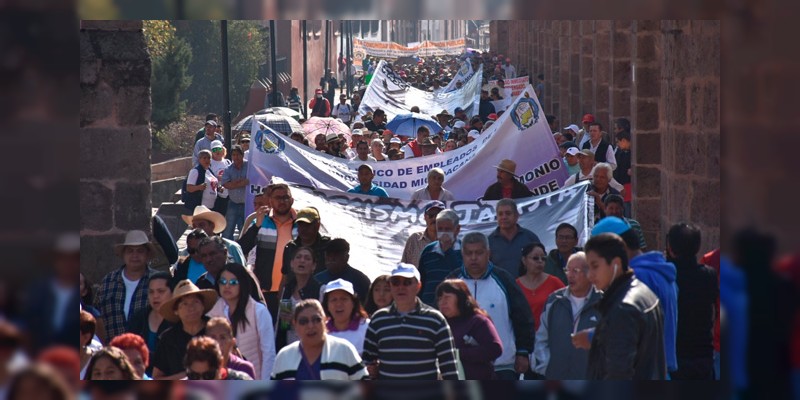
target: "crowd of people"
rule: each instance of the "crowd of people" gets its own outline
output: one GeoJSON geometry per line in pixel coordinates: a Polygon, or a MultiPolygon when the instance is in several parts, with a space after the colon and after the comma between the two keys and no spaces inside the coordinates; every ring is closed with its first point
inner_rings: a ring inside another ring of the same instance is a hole
{"type": "MultiPolygon", "coordinates": [[[[591,238],[580,248],[577,227],[563,222],[552,232],[534,232],[520,225],[516,200],[534,194],[517,179],[515,161],[505,158],[496,167],[498,181],[486,188],[483,200],[495,200],[496,228],[489,234],[461,231],[460,216],[446,205],[457,198],[445,188],[446,174],[438,167],[429,171],[427,186],[414,193],[414,199],[424,201],[424,231],[411,233],[393,271],[372,280],[363,272],[371,267],[349,257],[351,243],[347,237],[331,238],[319,233],[323,217],[315,207],[295,209],[290,185],[276,181],[254,196],[254,213],[244,216],[249,135],[241,133],[228,161],[217,121],[212,113],[199,134],[183,194],[188,232],[183,250],[155,221],[153,241],[142,231],[132,230],[112,249],[124,262],[104,277],[95,296],[81,294],[79,368],[82,379],[204,379],[227,380],[272,379],[546,379],[715,379],[719,348],[713,345],[719,293],[716,271],[698,262],[701,230],[689,223],[677,223],[666,232],[666,247],[647,246],[639,223],[630,218],[630,122],[616,119],[612,135],[590,114],[560,130],[555,117],[546,117],[570,174],[568,186],[589,179],[588,193],[596,200],[591,238]],[[169,269],[157,270],[150,264],[160,254],[173,254],[169,269]],[[540,238],[553,235],[556,248],[547,249],[540,238]]],[[[332,107],[319,88],[308,109],[337,117],[349,126],[351,142],[336,134],[322,135],[306,144],[304,133],[289,137],[335,157],[359,159],[358,184],[349,191],[387,198],[391,194],[371,182],[375,175],[371,163],[451,151],[476,139],[503,113],[491,107],[490,89],[482,91],[479,113],[470,117],[461,109],[437,114],[440,129],[419,128],[413,137],[400,136],[386,129],[385,113],[380,109],[357,120],[358,97],[332,107]]],[[[461,65],[456,57],[394,67],[406,80],[423,89],[440,90],[461,65]]],[[[485,79],[525,76],[501,55],[486,52],[462,60],[483,68],[485,79]]],[[[500,85],[494,97],[508,95],[500,85]]]]}

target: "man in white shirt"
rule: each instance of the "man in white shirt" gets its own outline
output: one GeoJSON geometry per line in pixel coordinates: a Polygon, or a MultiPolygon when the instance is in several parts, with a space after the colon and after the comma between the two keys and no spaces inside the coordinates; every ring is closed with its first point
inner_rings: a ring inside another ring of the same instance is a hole
{"type": "Polygon", "coordinates": [[[347,97],[345,94],[341,94],[339,100],[340,98],[340,103],[336,104],[333,108],[331,115],[334,118],[338,118],[348,126],[353,116],[353,110],[351,106],[347,104],[347,97]]]}
{"type": "Polygon", "coordinates": [[[510,58],[506,58],[505,60],[505,64],[503,64],[502,69],[503,69],[505,73],[505,77],[508,79],[516,78],[517,77],[516,70],[515,66],[511,64],[511,60],[510,58]]]}

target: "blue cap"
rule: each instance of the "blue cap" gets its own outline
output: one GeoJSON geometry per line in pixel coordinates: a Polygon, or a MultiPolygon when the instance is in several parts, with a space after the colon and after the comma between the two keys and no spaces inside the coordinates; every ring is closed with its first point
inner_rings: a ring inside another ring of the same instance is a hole
{"type": "Polygon", "coordinates": [[[603,233],[613,233],[619,235],[631,229],[630,225],[625,221],[617,217],[609,216],[604,218],[597,223],[592,230],[592,237],[603,233]]]}
{"type": "Polygon", "coordinates": [[[424,212],[426,212],[432,208],[438,208],[442,210],[446,208],[445,204],[441,201],[437,200],[431,200],[424,208],[424,212]]]}
{"type": "Polygon", "coordinates": [[[392,270],[391,277],[398,276],[409,278],[415,278],[418,282],[420,279],[420,274],[416,267],[412,264],[402,263],[398,263],[396,267],[392,270]]]}
{"type": "Polygon", "coordinates": [[[464,111],[463,108],[459,107],[457,107],[456,109],[455,107],[454,114],[457,113],[464,111]]]}

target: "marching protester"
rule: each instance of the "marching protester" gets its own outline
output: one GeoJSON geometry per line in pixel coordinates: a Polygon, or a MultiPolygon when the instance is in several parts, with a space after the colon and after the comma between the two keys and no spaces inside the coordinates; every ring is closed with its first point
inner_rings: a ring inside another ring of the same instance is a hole
{"type": "MultiPolygon", "coordinates": [[[[292,330],[292,317],[291,310],[302,300],[319,298],[321,285],[314,277],[316,266],[323,263],[324,258],[320,258],[319,254],[314,249],[307,247],[298,247],[290,257],[290,273],[283,289],[283,293],[281,297],[281,305],[279,317],[280,321],[276,333],[278,350],[288,343],[292,343],[298,339],[296,332],[292,330]]],[[[285,258],[289,257],[287,252],[285,258]]]]}
{"type": "Polygon", "coordinates": [[[310,117],[329,117],[331,112],[331,104],[328,99],[323,97],[322,89],[318,88],[315,91],[315,97],[310,101],[308,105],[308,109],[311,110],[310,117]]]}
{"type": "Polygon", "coordinates": [[[133,368],[134,371],[139,378],[145,380],[152,380],[146,372],[146,370],[149,366],[149,350],[142,337],[132,333],[126,333],[116,337],[109,342],[109,346],[120,349],[125,355],[133,368]]]}
{"type": "Polygon", "coordinates": [[[539,329],[539,320],[545,304],[549,295],[553,292],[564,287],[564,284],[557,278],[544,272],[544,268],[546,257],[546,252],[543,244],[537,242],[529,244],[522,248],[522,258],[520,262],[519,276],[516,280],[530,307],[534,320],[534,330],[539,329]]]}
{"type": "MultiPolygon", "coordinates": [[[[171,299],[174,281],[171,275],[167,272],[156,272],[150,276],[147,293],[148,307],[135,314],[129,323],[127,331],[136,335],[144,339],[148,352],[150,358],[153,358],[156,351],[161,334],[174,325],[171,322],[163,318],[159,311],[162,304],[171,299]]],[[[152,376],[152,366],[147,362],[146,376],[152,376]]]]}
{"type": "Polygon", "coordinates": [[[371,157],[375,159],[375,161],[389,161],[385,153],[384,155],[385,144],[381,139],[375,138],[370,143],[371,157]]]}
{"type": "Polygon", "coordinates": [[[295,222],[297,229],[297,237],[286,244],[284,251],[282,272],[285,277],[289,276],[293,273],[290,264],[293,260],[295,252],[299,247],[307,247],[311,249],[314,254],[313,260],[315,265],[312,269],[312,274],[316,274],[324,270],[324,261],[325,249],[331,239],[329,236],[320,234],[321,222],[321,217],[318,210],[314,207],[307,207],[298,211],[296,215],[295,222]]]}
{"type": "Polygon", "coordinates": [[[495,207],[495,211],[497,222],[497,228],[488,235],[488,238],[492,255],[491,259],[495,266],[503,269],[511,276],[519,276],[525,274],[519,273],[522,259],[524,256],[520,254],[523,252],[524,247],[532,243],[542,243],[537,235],[528,229],[521,227],[518,222],[520,215],[516,202],[511,199],[505,198],[498,201],[495,207]]]}
{"type": "Polygon", "coordinates": [[[406,241],[402,257],[400,262],[412,264],[419,268],[419,258],[424,248],[430,243],[437,239],[435,221],[436,217],[445,207],[444,203],[438,200],[434,200],[426,204],[423,210],[423,217],[427,228],[423,231],[412,233],[406,241]]]}
{"type": "Polygon", "coordinates": [[[87,366],[86,380],[140,380],[141,378],[128,360],[127,356],[122,350],[115,347],[106,347],[93,354],[91,361],[87,366]]]}
{"type": "Polygon", "coordinates": [[[217,132],[218,122],[214,120],[207,120],[204,129],[204,136],[196,141],[192,156],[192,165],[197,166],[200,152],[204,150],[211,151],[212,142],[217,141],[223,142],[224,140],[222,136],[217,132]]]}
{"type": "Polygon", "coordinates": [[[516,179],[516,162],[509,159],[504,159],[495,167],[497,170],[497,182],[488,186],[481,200],[499,200],[505,198],[509,198],[513,199],[533,196],[533,193],[523,184],[516,179]]]}
{"type": "Polygon", "coordinates": [[[565,270],[568,259],[574,254],[582,250],[578,245],[578,231],[574,226],[568,223],[561,223],[556,227],[555,234],[555,238],[556,248],[551,250],[548,254],[544,271],[545,272],[560,279],[563,283],[567,284],[567,278],[565,270]]]}
{"type": "Polygon", "coordinates": [[[242,359],[232,351],[237,347],[237,342],[234,336],[231,324],[226,317],[214,317],[209,320],[206,325],[206,335],[218,343],[223,359],[221,364],[230,370],[235,370],[241,372],[254,379],[256,374],[254,365],[249,361],[242,359]]]}
{"type": "Polygon", "coordinates": [[[187,344],[186,354],[184,364],[186,376],[188,380],[253,380],[249,376],[242,372],[227,368],[224,363],[224,359],[218,343],[214,339],[204,336],[194,338],[187,344]]]}
{"type": "MultiPolygon", "coordinates": [[[[192,215],[182,215],[181,218],[193,229],[200,229],[204,231],[208,237],[213,237],[217,236],[223,232],[227,225],[226,219],[221,213],[214,211],[204,205],[200,205],[194,208],[192,215]]],[[[232,240],[221,237],[220,238],[226,249],[227,255],[235,262],[244,264],[245,260],[244,253],[240,244],[232,240]]]]}
{"type": "Polygon", "coordinates": [[[240,232],[244,230],[245,206],[246,188],[249,183],[247,176],[248,165],[244,160],[244,152],[240,146],[233,146],[231,152],[232,162],[224,171],[220,180],[221,184],[228,194],[229,199],[225,215],[226,223],[226,227],[222,234],[224,238],[232,240],[235,229],[238,227],[240,232]]]}
{"type": "Polygon", "coordinates": [[[338,279],[342,279],[352,283],[355,292],[359,298],[365,298],[369,289],[370,281],[368,277],[362,272],[349,264],[350,256],[350,244],[344,238],[335,238],[330,241],[325,249],[325,270],[313,276],[320,284],[325,285],[338,279]]]}
{"type": "Polygon", "coordinates": [[[355,113],[351,105],[347,104],[347,94],[342,94],[339,96],[340,102],[333,107],[333,109],[331,113],[331,117],[338,118],[347,125],[349,125],[352,118],[355,113]]]}
{"type": "Polygon", "coordinates": [[[462,264],[461,241],[457,238],[460,231],[460,224],[458,214],[451,209],[443,209],[436,215],[434,225],[437,239],[424,247],[419,257],[419,270],[422,286],[419,297],[424,304],[434,305],[436,289],[449,275],[460,268],[462,264]]]}
{"type": "Polygon", "coordinates": [[[436,200],[444,202],[453,201],[455,200],[455,196],[448,190],[443,187],[445,179],[445,173],[442,168],[436,167],[427,172],[427,185],[412,194],[411,200],[436,200]]]}
{"type": "Polygon", "coordinates": [[[327,317],[326,328],[329,334],[349,341],[356,349],[359,354],[363,351],[363,344],[369,318],[354,290],[352,283],[342,279],[338,279],[327,284],[321,301],[327,317]]]}
{"type": "MultiPolygon", "coordinates": [[[[357,168],[359,184],[347,191],[350,193],[364,194],[384,198],[389,198],[388,194],[385,189],[372,183],[375,176],[373,167],[368,164],[362,164],[357,168]]],[[[366,142],[360,142],[363,143],[366,148],[366,142]]]]}
{"type": "Polygon", "coordinates": [[[378,310],[385,307],[388,307],[393,301],[389,284],[390,275],[380,275],[372,281],[368,293],[364,306],[366,312],[371,316],[378,310]]]}

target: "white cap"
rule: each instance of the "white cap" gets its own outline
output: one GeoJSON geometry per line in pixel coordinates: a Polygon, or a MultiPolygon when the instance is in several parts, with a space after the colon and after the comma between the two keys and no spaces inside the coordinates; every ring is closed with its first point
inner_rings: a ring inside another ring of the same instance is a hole
{"type": "Polygon", "coordinates": [[[218,140],[215,140],[211,142],[211,146],[210,147],[211,149],[218,148],[223,148],[224,146],[222,142],[218,140]]]}
{"type": "Polygon", "coordinates": [[[419,272],[415,266],[411,264],[403,263],[398,263],[396,267],[392,270],[391,277],[398,276],[409,278],[414,278],[420,281],[420,276],[419,272]]]}
{"type": "Polygon", "coordinates": [[[398,137],[392,137],[390,140],[390,144],[393,143],[403,144],[400,138],[398,137]]]}
{"type": "Polygon", "coordinates": [[[580,129],[577,125],[573,124],[572,124],[568,126],[563,128],[564,129],[570,129],[574,131],[576,133],[578,133],[580,129]]]}
{"type": "Polygon", "coordinates": [[[208,120],[204,123],[207,125],[218,126],[218,124],[213,120],[208,120]]]}
{"type": "Polygon", "coordinates": [[[475,130],[471,130],[470,132],[469,130],[468,136],[474,138],[472,139],[476,139],[479,138],[480,134],[479,131],[475,130]]]}
{"type": "Polygon", "coordinates": [[[464,128],[465,126],[465,122],[460,120],[454,123],[453,128],[464,128]]]}
{"type": "Polygon", "coordinates": [[[353,135],[363,135],[363,131],[361,129],[355,128],[357,129],[353,129],[351,133],[351,137],[353,135]]]}
{"type": "Polygon", "coordinates": [[[330,282],[325,286],[324,293],[326,294],[333,291],[338,290],[343,290],[347,292],[352,295],[354,295],[354,288],[352,283],[346,280],[342,279],[337,279],[330,282]]]}
{"type": "Polygon", "coordinates": [[[575,156],[581,151],[576,147],[571,147],[566,150],[566,154],[573,155],[571,156],[575,156]]]}

